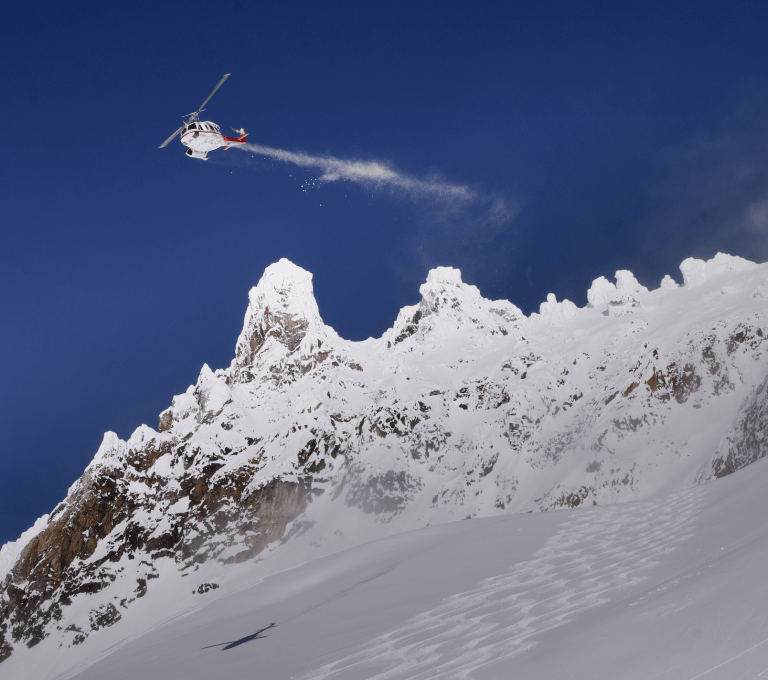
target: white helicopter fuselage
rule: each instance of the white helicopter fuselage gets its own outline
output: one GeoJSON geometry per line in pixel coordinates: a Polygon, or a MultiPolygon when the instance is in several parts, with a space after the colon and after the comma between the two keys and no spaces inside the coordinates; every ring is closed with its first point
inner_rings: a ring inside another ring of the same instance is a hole
{"type": "Polygon", "coordinates": [[[185,126],[181,133],[181,143],[187,147],[186,155],[197,158],[207,159],[207,153],[222,147],[227,148],[234,144],[245,143],[245,132],[240,130],[241,136],[237,138],[228,137],[221,134],[219,126],[209,121],[195,121],[185,126]]]}
{"type": "Polygon", "coordinates": [[[208,121],[204,122],[195,122],[189,125],[181,134],[181,143],[195,151],[202,152],[208,152],[226,145],[218,126],[211,122],[208,121]]]}

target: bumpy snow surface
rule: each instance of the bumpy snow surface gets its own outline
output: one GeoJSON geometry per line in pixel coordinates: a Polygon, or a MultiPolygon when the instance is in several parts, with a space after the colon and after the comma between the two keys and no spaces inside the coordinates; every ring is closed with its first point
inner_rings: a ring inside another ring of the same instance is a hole
{"type": "Polygon", "coordinates": [[[768,446],[768,267],[721,254],[707,262],[690,259],[682,263],[683,286],[667,277],[651,292],[626,270],[593,282],[585,309],[551,295],[529,319],[508,301],[487,301],[451,267],[430,271],[419,305],[403,309],[383,338],[347,342],[322,322],[312,291],[312,275],[284,259],[268,268],[251,296],[231,367],[214,372],[205,365],[197,381],[161,415],[158,431],[143,425],[125,442],[110,432],[84,474],[60,505],[0,555],[0,678],[244,677],[361,678],[514,677],[635,678],[768,677],[768,624],[761,613],[768,604],[762,576],[768,547],[762,527],[768,446]]]}
{"type": "Polygon", "coordinates": [[[161,678],[168,680],[204,680],[210,678],[285,678],[327,680],[458,678],[527,678],[724,680],[768,678],[768,585],[764,576],[768,552],[768,460],[713,484],[630,504],[456,522],[400,534],[307,563],[210,600],[207,605],[128,640],[108,632],[116,646],[58,677],[82,680],[161,678]]]}

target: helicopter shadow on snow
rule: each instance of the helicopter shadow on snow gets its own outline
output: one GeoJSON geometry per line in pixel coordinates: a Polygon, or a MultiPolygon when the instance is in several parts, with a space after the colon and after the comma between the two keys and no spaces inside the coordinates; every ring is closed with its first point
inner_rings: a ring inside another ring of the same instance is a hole
{"type": "Polygon", "coordinates": [[[271,623],[270,625],[257,631],[252,634],[234,641],[219,643],[202,648],[206,649],[223,646],[222,652],[254,640],[265,638],[269,636],[262,635],[262,633],[272,628],[276,627],[277,623],[271,623]]]}

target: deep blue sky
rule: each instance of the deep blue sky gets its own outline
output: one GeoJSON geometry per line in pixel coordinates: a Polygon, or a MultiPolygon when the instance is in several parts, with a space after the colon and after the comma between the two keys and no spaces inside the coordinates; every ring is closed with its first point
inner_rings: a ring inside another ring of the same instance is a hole
{"type": "Polygon", "coordinates": [[[313,272],[320,314],[345,337],[359,339],[382,334],[402,306],[418,302],[418,287],[432,265],[456,266],[487,297],[509,299],[529,313],[551,292],[584,306],[591,279],[626,267],[652,288],[687,256],[711,257],[719,250],[761,261],[768,259],[768,3],[756,2],[621,3],[441,2],[12,3],[3,10],[4,32],[0,48],[4,116],[0,266],[0,349],[4,365],[0,417],[0,543],[14,539],[40,515],[52,509],[94,455],[105,429],[126,437],[143,422],[156,426],[158,413],[195,380],[204,361],[214,368],[229,365],[251,288],[267,265],[284,256],[313,272]],[[383,162],[418,178],[436,175],[515,208],[514,219],[488,226],[482,204],[451,211],[440,204],[342,182],[301,189],[318,174],[249,157],[239,151],[214,152],[209,163],[188,159],[177,140],[161,151],[157,147],[227,72],[233,73],[203,114],[225,128],[245,126],[252,142],[288,150],[383,162]]]}

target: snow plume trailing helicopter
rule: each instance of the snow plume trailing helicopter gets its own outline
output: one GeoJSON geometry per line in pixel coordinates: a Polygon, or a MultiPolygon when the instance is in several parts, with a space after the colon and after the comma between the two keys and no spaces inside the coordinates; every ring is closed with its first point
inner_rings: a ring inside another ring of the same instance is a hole
{"type": "Polygon", "coordinates": [[[191,113],[185,123],[166,140],[159,148],[163,148],[171,142],[177,135],[181,134],[181,143],[187,147],[186,154],[191,157],[207,160],[207,153],[218,148],[228,149],[232,144],[246,144],[247,133],[242,129],[233,131],[240,135],[236,137],[228,137],[221,134],[219,126],[212,122],[199,120],[199,114],[204,110],[203,108],[220,87],[231,74],[225,74],[197,111],[191,113]]]}

